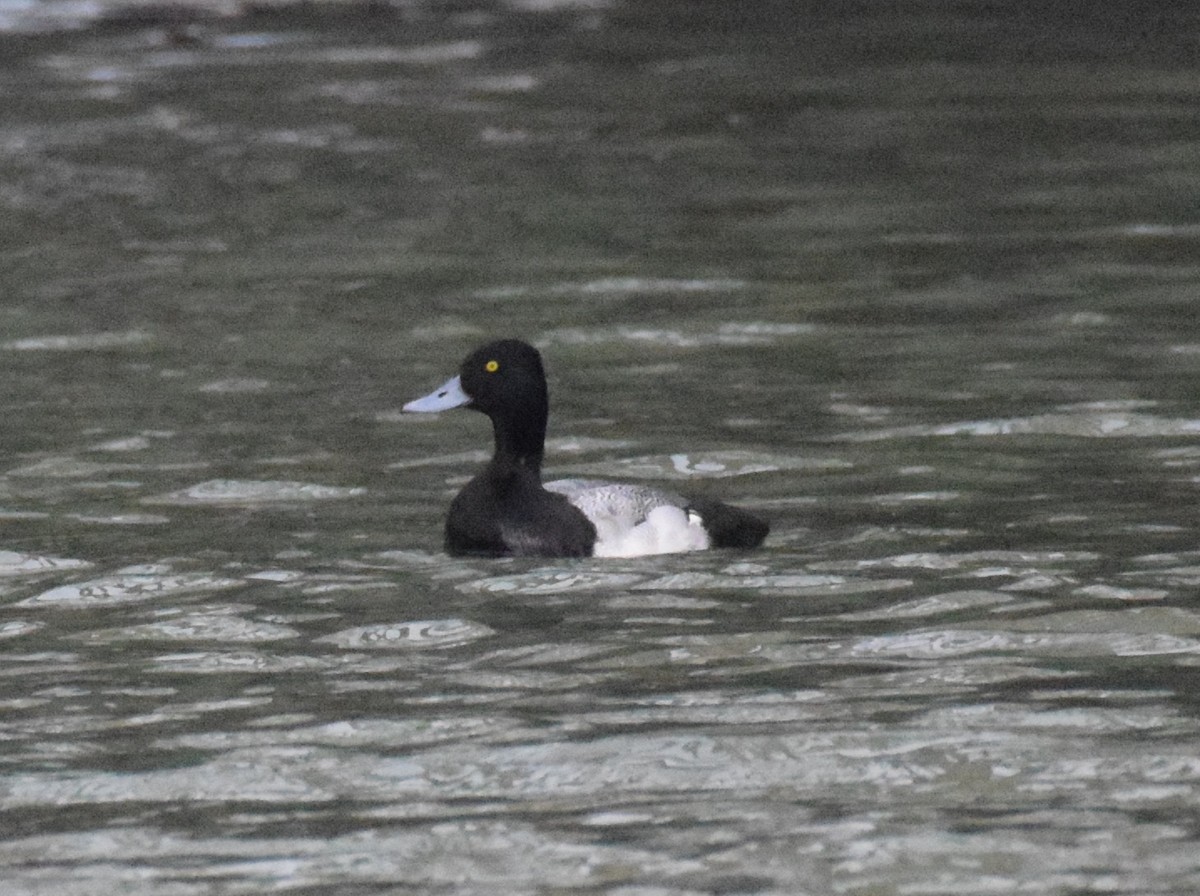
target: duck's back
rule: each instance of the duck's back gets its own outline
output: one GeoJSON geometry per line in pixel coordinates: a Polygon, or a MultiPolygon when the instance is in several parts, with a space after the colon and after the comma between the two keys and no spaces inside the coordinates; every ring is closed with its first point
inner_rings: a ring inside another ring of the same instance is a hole
{"type": "Polygon", "coordinates": [[[640,484],[618,483],[587,479],[561,479],[545,483],[544,488],[562,495],[591,519],[603,515],[628,519],[632,524],[645,519],[652,509],[662,506],[686,507],[687,502],[682,496],[663,490],[640,484]]]}

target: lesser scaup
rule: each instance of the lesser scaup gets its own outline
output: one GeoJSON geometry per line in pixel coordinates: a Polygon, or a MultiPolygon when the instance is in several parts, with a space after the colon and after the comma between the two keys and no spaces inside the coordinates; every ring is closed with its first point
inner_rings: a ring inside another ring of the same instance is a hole
{"type": "Polygon", "coordinates": [[[463,406],[480,411],[492,420],[495,442],[493,459],[452,500],[445,528],[445,548],[450,555],[523,555],[569,557],[600,556],[631,556],[726,547],[753,548],[761,544],[768,531],[768,524],[747,512],[712,499],[688,498],[645,486],[572,479],[542,483],[541,474],[548,409],[548,391],[541,357],[535,348],[517,339],[489,343],[468,355],[459,373],[427,396],[404,404],[404,411],[429,413],[463,406]]]}

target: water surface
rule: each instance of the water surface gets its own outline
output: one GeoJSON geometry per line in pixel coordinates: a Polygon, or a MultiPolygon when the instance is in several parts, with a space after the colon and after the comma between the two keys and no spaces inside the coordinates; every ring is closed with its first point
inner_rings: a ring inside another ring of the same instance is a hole
{"type": "Polygon", "coordinates": [[[1026,11],[1023,4],[806,4],[484,2],[302,5],[234,15],[217,3],[166,16],[107,4],[0,4],[0,413],[0,767],[0,863],[7,893],[340,893],[899,893],[1196,893],[1200,751],[1196,381],[1200,372],[1196,13],[1111,4],[1094,17],[1026,11]],[[408,418],[398,408],[444,380],[474,344],[501,333],[532,339],[547,356],[553,400],[548,471],[700,488],[765,514],[774,528],[763,551],[582,562],[456,560],[440,552],[447,501],[486,455],[487,421],[468,413],[408,418]]]}

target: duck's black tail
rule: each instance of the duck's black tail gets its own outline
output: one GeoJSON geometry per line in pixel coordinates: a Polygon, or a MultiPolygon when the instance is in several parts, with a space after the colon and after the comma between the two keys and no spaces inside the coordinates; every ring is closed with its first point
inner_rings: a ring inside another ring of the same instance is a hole
{"type": "Polygon", "coordinates": [[[745,549],[758,547],[762,543],[769,531],[769,523],[739,508],[712,499],[702,498],[695,498],[688,501],[687,511],[698,514],[714,548],[738,548],[745,549]]]}

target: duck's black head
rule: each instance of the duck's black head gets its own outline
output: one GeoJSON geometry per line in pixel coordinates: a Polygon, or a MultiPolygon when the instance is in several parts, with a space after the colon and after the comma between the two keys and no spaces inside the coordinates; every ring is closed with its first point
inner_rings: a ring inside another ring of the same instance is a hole
{"type": "Polygon", "coordinates": [[[529,422],[541,414],[543,428],[548,406],[547,384],[541,357],[534,347],[520,340],[501,340],[484,345],[470,354],[461,364],[459,376],[463,392],[471,399],[467,406],[491,416],[511,416],[514,422],[529,422]]]}
{"type": "Polygon", "coordinates": [[[492,420],[495,436],[496,461],[521,463],[538,471],[541,464],[548,411],[548,392],[541,356],[534,347],[520,340],[502,340],[489,343],[475,350],[463,361],[458,375],[427,396],[404,405],[405,411],[438,411],[456,407],[467,407],[484,413],[492,420]]]}

